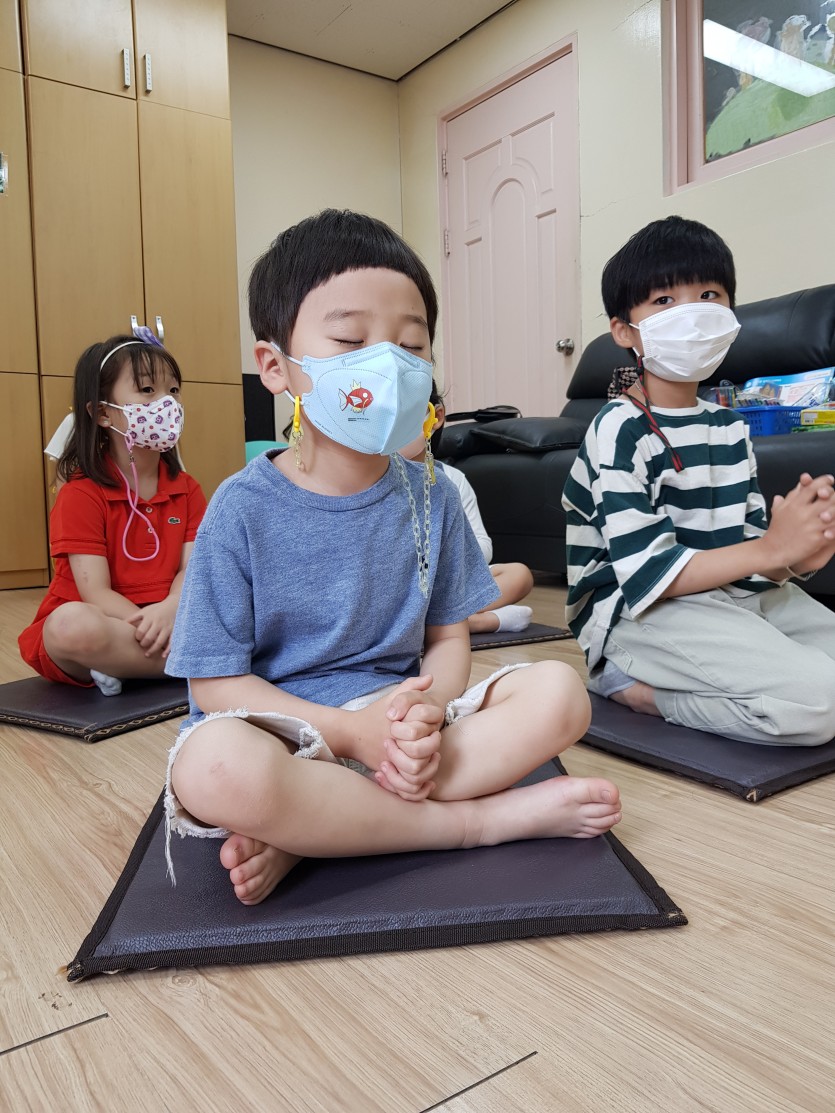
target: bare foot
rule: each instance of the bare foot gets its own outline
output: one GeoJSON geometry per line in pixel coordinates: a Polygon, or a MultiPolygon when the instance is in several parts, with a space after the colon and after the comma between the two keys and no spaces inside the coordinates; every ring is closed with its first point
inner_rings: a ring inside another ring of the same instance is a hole
{"type": "Polygon", "coordinates": [[[556,837],[591,838],[604,833],[622,819],[619,789],[606,779],[559,776],[537,784],[496,794],[473,802],[481,805],[479,818],[481,825],[479,845],[486,845],[523,839],[556,837]]]}
{"type": "Polygon", "coordinates": [[[632,685],[611,695],[612,700],[628,707],[635,712],[661,717],[661,713],[657,708],[654,689],[646,683],[636,680],[632,685]]]}
{"type": "Polygon", "coordinates": [[[236,896],[244,905],[255,905],[264,900],[301,858],[241,834],[232,834],[223,844],[220,853],[221,863],[229,872],[236,896]]]}

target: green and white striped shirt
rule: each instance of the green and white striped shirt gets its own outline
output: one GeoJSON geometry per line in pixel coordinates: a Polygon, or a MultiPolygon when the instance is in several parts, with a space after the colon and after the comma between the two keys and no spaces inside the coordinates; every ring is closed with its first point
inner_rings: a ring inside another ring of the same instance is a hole
{"type": "MultiPolygon", "coordinates": [[[[626,397],[605,405],[591,424],[566,483],[562,503],[567,515],[567,571],[569,586],[566,614],[571,629],[586,654],[590,670],[603,658],[607,636],[623,613],[635,618],[656,602],[696,552],[727,546],[763,535],[767,526],[764,500],[756,482],[756,465],[745,422],[731,410],[700,400],[695,407],[671,410],[651,407],[659,428],[680,457],[684,469],[676,473],[669,448],[652,432],[647,417],[626,397]]],[[[745,594],[778,586],[766,577],[753,576],[726,586],[732,594],[745,594]]]]}

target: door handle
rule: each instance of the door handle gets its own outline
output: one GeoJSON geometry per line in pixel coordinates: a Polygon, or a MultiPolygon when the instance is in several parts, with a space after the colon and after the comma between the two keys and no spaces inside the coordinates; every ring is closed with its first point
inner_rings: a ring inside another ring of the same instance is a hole
{"type": "Polygon", "coordinates": [[[164,337],[165,335],[163,321],[161,315],[156,315],[155,319],[156,327],[157,334],[161,343],[164,343],[164,337]]]}
{"type": "Polygon", "coordinates": [[[558,340],[555,346],[557,351],[565,355],[569,355],[573,353],[575,346],[573,339],[569,338],[558,340]]]}
{"type": "Polygon", "coordinates": [[[130,88],[132,83],[131,72],[131,52],[129,48],[124,48],[122,51],[123,73],[123,82],[125,88],[130,88]]]}
{"type": "Polygon", "coordinates": [[[9,178],[8,160],[4,152],[0,151],[0,195],[6,193],[8,188],[9,178]]]}

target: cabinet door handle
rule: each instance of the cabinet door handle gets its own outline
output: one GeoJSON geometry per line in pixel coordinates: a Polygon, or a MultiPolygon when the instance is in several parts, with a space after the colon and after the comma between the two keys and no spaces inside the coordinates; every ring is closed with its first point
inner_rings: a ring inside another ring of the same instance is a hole
{"type": "Polygon", "coordinates": [[[155,321],[156,325],[156,329],[160,342],[164,343],[164,337],[165,335],[163,321],[161,315],[156,315],[155,321]]]}
{"type": "Polygon", "coordinates": [[[152,62],[150,53],[146,53],[144,57],[145,61],[145,90],[147,93],[151,93],[153,87],[152,74],[152,62]]]}
{"type": "Polygon", "coordinates": [[[132,314],[130,318],[130,328],[132,333],[135,334],[138,327],[138,320],[137,315],[132,314]]]}
{"type": "Polygon", "coordinates": [[[8,160],[4,152],[0,151],[0,195],[6,193],[8,188],[9,178],[8,160]]]}
{"type": "Polygon", "coordinates": [[[123,80],[125,88],[130,88],[132,83],[131,72],[131,52],[129,48],[124,48],[122,51],[123,69],[123,80]]]}

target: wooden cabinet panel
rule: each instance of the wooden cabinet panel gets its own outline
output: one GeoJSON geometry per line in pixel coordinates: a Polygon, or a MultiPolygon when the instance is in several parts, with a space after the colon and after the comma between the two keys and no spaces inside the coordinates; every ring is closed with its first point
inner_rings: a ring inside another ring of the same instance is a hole
{"type": "Polygon", "coordinates": [[[19,73],[0,69],[0,148],[8,163],[8,182],[4,193],[0,194],[0,372],[37,373],[37,359],[29,197],[29,188],[23,89],[23,78],[19,73]]]}
{"type": "Polygon", "coordinates": [[[130,101],[58,83],[29,78],[29,96],[36,289],[42,375],[72,375],[78,356],[90,343],[129,329],[131,313],[143,320],[144,308],[136,107],[130,101]]]}
{"type": "MultiPolygon", "coordinates": [[[[33,573],[40,574],[39,583],[47,583],[47,550],[46,517],[41,456],[41,429],[39,385],[36,375],[0,374],[0,413],[14,415],[14,420],[6,423],[4,436],[0,440],[0,473],[3,477],[0,486],[0,519],[4,524],[2,545],[0,549],[0,573],[27,573],[30,583],[33,573]]],[[[14,586],[6,577],[1,586],[14,586]]]]}
{"type": "Polygon", "coordinates": [[[212,384],[185,381],[181,398],[185,413],[184,431],[180,442],[181,454],[187,471],[200,483],[208,499],[223,480],[243,467],[245,462],[245,453],[242,385],[212,384]]]}
{"type": "Polygon", "coordinates": [[[131,0],[85,0],[79,3],[69,3],[65,0],[22,0],[24,48],[28,74],[135,99],[137,88],[131,0]],[[130,85],[126,88],[122,53],[124,49],[130,50],[130,85]]]}
{"type": "Polygon", "coordinates": [[[228,48],[225,0],[135,0],[136,41],[139,97],[152,103],[183,108],[224,118],[229,118],[228,48]],[[151,58],[152,89],[146,89],[146,56],[151,58]]]}
{"type": "Polygon", "coordinates": [[[0,0],[0,67],[20,72],[22,68],[21,63],[20,36],[17,0],[0,0]]]}
{"type": "Polygon", "coordinates": [[[241,367],[230,122],[215,117],[141,102],[138,107],[146,311],[149,323],[162,314],[166,341],[188,381],[241,383],[241,367]]]}

